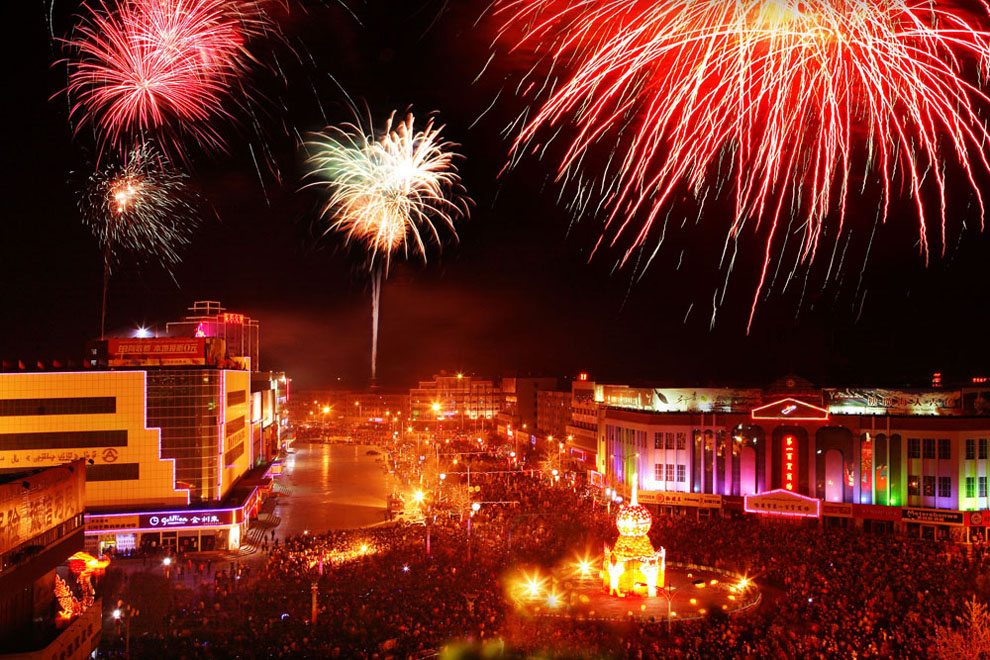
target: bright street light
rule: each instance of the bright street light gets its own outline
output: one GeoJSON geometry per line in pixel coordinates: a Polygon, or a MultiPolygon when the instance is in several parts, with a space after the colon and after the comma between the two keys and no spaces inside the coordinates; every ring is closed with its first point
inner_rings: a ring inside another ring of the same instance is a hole
{"type": "Polygon", "coordinates": [[[476,502],[475,502],[471,504],[471,509],[475,512],[479,511],[481,507],[480,503],[476,502]]]}
{"type": "Polygon", "coordinates": [[[115,620],[119,620],[121,618],[122,614],[121,610],[119,609],[114,609],[112,613],[112,615],[115,620]]]}
{"type": "Polygon", "coordinates": [[[165,567],[170,566],[173,560],[169,557],[165,557],[162,562],[165,567]]]}

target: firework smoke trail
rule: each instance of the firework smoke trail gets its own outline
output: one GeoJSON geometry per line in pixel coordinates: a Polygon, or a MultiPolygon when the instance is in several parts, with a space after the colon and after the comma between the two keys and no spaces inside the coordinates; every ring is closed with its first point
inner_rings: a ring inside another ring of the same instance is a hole
{"type": "Polygon", "coordinates": [[[172,168],[160,153],[148,145],[141,145],[130,153],[123,164],[109,166],[91,175],[87,185],[78,200],[78,206],[85,222],[99,242],[104,255],[104,273],[101,315],[101,338],[105,331],[107,291],[113,264],[126,254],[159,263],[168,270],[180,261],[179,250],[190,242],[199,220],[199,198],[188,186],[188,176],[172,168]]]}
{"type": "Polygon", "coordinates": [[[377,342],[380,292],[392,258],[399,250],[406,257],[416,253],[426,262],[428,242],[442,244],[440,228],[445,228],[456,241],[455,220],[468,216],[470,201],[465,194],[456,165],[457,145],[442,138],[442,127],[429,120],[424,128],[416,129],[413,114],[398,122],[392,113],[380,137],[356,124],[331,127],[304,145],[309,153],[309,177],[316,180],[306,186],[327,187],[329,194],[321,213],[329,223],[324,233],[337,232],[343,234],[347,243],[358,242],[367,250],[372,279],[373,317],[372,382],[377,376],[377,342]]]}
{"type": "Polygon", "coordinates": [[[77,26],[65,44],[70,53],[67,92],[72,102],[70,115],[79,120],[79,125],[95,124],[102,145],[111,144],[125,151],[149,135],[161,136],[181,154],[183,136],[189,136],[209,148],[223,148],[221,133],[211,122],[232,117],[224,105],[245,90],[239,81],[256,60],[247,51],[246,42],[272,28],[263,7],[254,0],[120,0],[114,5],[102,0],[97,4],[85,4],[77,26]]]}
{"type": "MultiPolygon", "coordinates": [[[[776,235],[786,217],[802,229],[798,261],[812,262],[832,216],[837,235],[846,219],[849,192],[856,186],[853,169],[883,182],[881,222],[886,220],[893,199],[904,192],[911,198],[918,221],[921,252],[929,256],[928,215],[939,217],[944,251],[947,209],[946,164],[952,164],[975,195],[983,221],[984,205],[976,174],[990,170],[984,146],[990,136],[980,114],[989,99],[971,79],[985,73],[990,62],[990,33],[972,24],[964,11],[928,0],[738,0],[715,1],[575,0],[495,0],[494,11],[503,25],[497,39],[537,60],[519,92],[534,102],[516,131],[512,160],[539,150],[542,135],[549,141],[567,123],[575,130],[560,163],[558,179],[565,185],[598,175],[608,214],[602,240],[612,245],[626,239],[625,259],[642,244],[665,207],[687,190],[699,197],[728,178],[734,190],[734,218],[728,234],[735,241],[748,221],[768,224],[763,265],[749,317],[749,330],[774,252],[776,235]],[[612,145],[611,170],[600,174],[584,171],[601,145],[612,145]],[[933,215],[922,199],[927,190],[939,201],[933,215]],[[539,70],[545,73],[545,83],[528,79],[539,70]]],[[[979,20],[990,18],[990,5],[980,3],[979,20]]]]}

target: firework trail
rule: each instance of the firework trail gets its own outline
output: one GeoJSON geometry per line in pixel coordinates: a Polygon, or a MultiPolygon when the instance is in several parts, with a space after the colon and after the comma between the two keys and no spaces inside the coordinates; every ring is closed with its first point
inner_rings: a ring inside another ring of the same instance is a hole
{"type": "Polygon", "coordinates": [[[273,29],[261,2],[250,0],[118,0],[114,5],[102,0],[97,4],[85,4],[77,26],[65,44],[69,52],[67,92],[71,100],[71,116],[81,124],[94,124],[100,137],[101,145],[112,144],[122,152],[153,135],[182,153],[182,137],[189,136],[208,148],[223,148],[224,140],[213,122],[232,118],[224,104],[239,101],[245,95],[244,75],[256,61],[247,50],[247,41],[273,29]]]}
{"type": "Polygon", "coordinates": [[[976,178],[990,169],[984,147],[989,134],[980,114],[989,100],[977,83],[990,65],[990,34],[977,24],[990,18],[990,6],[981,3],[977,14],[928,0],[736,0],[716,1],[574,0],[495,0],[494,11],[502,26],[497,40],[536,62],[517,90],[533,104],[510,129],[514,133],[513,160],[542,151],[568,126],[571,130],[557,174],[564,187],[576,187],[575,206],[585,209],[594,179],[607,220],[600,244],[625,242],[625,259],[643,245],[655,223],[686,192],[700,199],[729,183],[735,208],[728,239],[735,242],[747,222],[768,225],[763,265],[749,317],[749,329],[777,247],[775,239],[786,221],[802,228],[798,261],[811,264],[827,229],[842,232],[852,191],[880,186],[880,221],[886,221],[895,197],[909,197],[919,225],[921,251],[927,260],[930,249],[928,219],[940,221],[942,250],[945,246],[949,165],[975,196],[982,221],[985,204],[976,178]],[[928,195],[938,201],[935,212],[923,200],[928,195]]]}
{"type": "Polygon", "coordinates": [[[321,214],[329,222],[325,233],[336,232],[343,234],[347,243],[357,242],[367,251],[372,278],[373,322],[371,374],[374,382],[377,369],[377,343],[380,291],[392,257],[401,250],[403,256],[418,255],[426,262],[428,243],[442,244],[441,227],[456,239],[455,220],[468,216],[470,201],[465,194],[456,165],[456,145],[442,138],[443,126],[437,126],[431,118],[422,129],[416,129],[413,114],[397,123],[393,112],[379,137],[356,123],[330,128],[307,143],[309,174],[315,181],[306,185],[325,187],[329,193],[321,214]]]}
{"type": "Polygon", "coordinates": [[[101,337],[105,330],[107,288],[113,265],[126,255],[157,262],[168,270],[180,261],[179,250],[190,243],[199,219],[199,198],[188,186],[188,176],[172,168],[160,153],[148,145],[142,145],[132,151],[122,164],[109,166],[92,174],[77,203],[85,222],[99,242],[104,255],[104,274],[101,316],[101,337]]]}

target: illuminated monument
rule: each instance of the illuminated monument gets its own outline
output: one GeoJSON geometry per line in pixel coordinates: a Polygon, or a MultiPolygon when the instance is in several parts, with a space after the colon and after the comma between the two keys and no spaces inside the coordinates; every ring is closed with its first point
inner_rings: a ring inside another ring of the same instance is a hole
{"type": "Polygon", "coordinates": [[[665,548],[655,550],[648,536],[652,523],[651,515],[645,506],[639,504],[637,500],[637,489],[638,475],[634,474],[631,502],[620,506],[616,522],[620,535],[613,548],[605,546],[603,568],[603,585],[608,594],[616,596],[641,595],[656,597],[658,588],[664,587],[665,565],[665,548]]]}

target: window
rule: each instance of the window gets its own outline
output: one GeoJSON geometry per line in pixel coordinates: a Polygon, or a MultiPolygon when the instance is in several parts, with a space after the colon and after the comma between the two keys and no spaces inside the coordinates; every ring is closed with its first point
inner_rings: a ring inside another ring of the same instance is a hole
{"type": "Polygon", "coordinates": [[[139,463],[115,463],[113,464],[106,464],[86,465],[86,482],[107,481],[139,480],[139,463]]]}
{"type": "Polygon", "coordinates": [[[938,439],[938,459],[951,459],[951,447],[950,440],[946,438],[938,439]]]}
{"type": "Polygon", "coordinates": [[[682,483],[686,482],[686,465],[677,465],[677,482],[682,483]]]}
{"type": "Polygon", "coordinates": [[[654,477],[655,481],[660,482],[665,481],[664,472],[664,464],[655,464],[655,475],[654,477]]]}
{"type": "Polygon", "coordinates": [[[988,459],[988,443],[987,438],[980,438],[978,442],[978,459],[988,459]]]}
{"type": "Polygon", "coordinates": [[[661,437],[662,439],[662,434],[658,432],[654,432],[654,449],[663,449],[662,442],[661,437]]]}
{"type": "Polygon", "coordinates": [[[227,393],[227,407],[245,403],[247,399],[247,392],[244,390],[235,390],[227,393]]]}
{"type": "Polygon", "coordinates": [[[238,418],[230,421],[226,425],[226,437],[229,437],[242,430],[245,426],[245,418],[246,417],[242,416],[238,418]]]}
{"type": "Polygon", "coordinates": [[[987,496],[987,477],[982,476],[978,478],[978,496],[982,498],[987,496]]]}
{"type": "Polygon", "coordinates": [[[671,482],[675,481],[675,464],[667,464],[667,481],[671,482]]]}
{"type": "Polygon", "coordinates": [[[686,438],[685,433],[676,433],[677,450],[686,450],[686,438]]]}
{"type": "Polygon", "coordinates": [[[920,439],[916,438],[908,438],[908,458],[921,458],[920,445],[920,439]]]}
{"type": "Polygon", "coordinates": [[[672,450],[675,449],[675,444],[674,433],[665,433],[666,441],[666,449],[672,450]]]}
{"type": "Polygon", "coordinates": [[[920,495],[920,480],[918,475],[908,475],[908,495],[920,495]]]}
{"type": "Polygon", "coordinates": [[[935,487],[936,480],[934,476],[923,476],[923,495],[926,497],[934,497],[936,492],[935,487]]]}
{"type": "Polygon", "coordinates": [[[224,454],[224,463],[226,467],[233,466],[238,458],[244,454],[244,442],[242,442],[235,447],[224,454]]]}
{"type": "Polygon", "coordinates": [[[85,414],[111,414],[116,413],[116,397],[67,397],[61,398],[6,399],[0,401],[0,417],[17,416],[62,415],[85,414]]]}
{"type": "Polygon", "coordinates": [[[975,478],[971,477],[966,477],[965,482],[965,497],[970,498],[975,497],[976,490],[975,489],[975,478]]]}
{"type": "Polygon", "coordinates": [[[938,479],[938,497],[946,498],[951,497],[951,478],[946,476],[940,476],[938,479]]]}
{"type": "Polygon", "coordinates": [[[124,430],[112,431],[74,431],[0,434],[0,450],[64,449],[110,447],[120,447],[127,446],[128,432],[124,430]]]}
{"type": "Polygon", "coordinates": [[[925,438],[923,441],[923,458],[928,459],[933,459],[936,457],[935,446],[935,439],[931,438],[925,438]]]}
{"type": "Polygon", "coordinates": [[[965,460],[974,460],[976,457],[976,441],[972,438],[968,438],[965,442],[965,460]]]}

